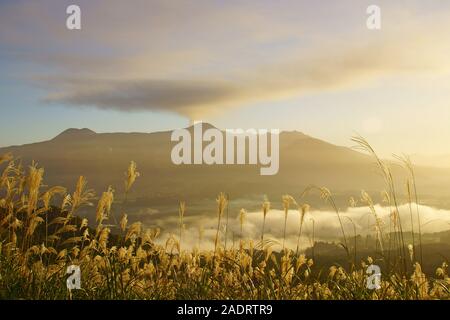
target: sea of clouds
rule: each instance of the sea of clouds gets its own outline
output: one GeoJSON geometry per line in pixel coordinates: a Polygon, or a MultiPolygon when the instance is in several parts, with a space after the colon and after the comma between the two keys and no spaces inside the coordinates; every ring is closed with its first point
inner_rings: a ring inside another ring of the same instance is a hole
{"type": "MultiPolygon", "coordinates": [[[[338,241],[342,236],[339,220],[336,212],[324,210],[311,210],[305,215],[300,245],[303,250],[312,245],[312,233],[314,225],[314,241],[338,241]]],[[[186,219],[182,237],[182,248],[186,250],[198,247],[203,250],[213,249],[217,226],[217,219],[209,217],[191,217],[191,219],[186,219]]],[[[420,220],[423,233],[429,233],[450,230],[450,210],[439,209],[428,206],[412,204],[411,209],[412,210],[414,231],[417,232],[418,228],[417,207],[420,214],[420,220]]],[[[353,237],[355,230],[357,235],[375,234],[375,217],[368,207],[356,207],[340,212],[341,218],[347,237],[353,237]]],[[[266,216],[264,239],[273,241],[275,250],[280,249],[283,241],[285,214],[283,210],[272,209],[266,216]]],[[[247,212],[243,228],[243,240],[254,240],[256,247],[260,241],[263,219],[262,211],[247,212]]],[[[286,247],[296,250],[299,229],[300,215],[297,210],[289,210],[286,225],[286,247]]],[[[227,248],[232,248],[234,239],[234,246],[238,248],[241,234],[239,216],[235,214],[230,214],[228,222],[227,241],[227,248]]],[[[392,208],[379,205],[375,205],[375,211],[383,226],[383,232],[389,232],[391,225],[391,217],[392,208]]],[[[411,216],[409,204],[399,206],[401,223],[404,232],[411,231],[411,216]]],[[[164,230],[158,241],[163,245],[171,233],[178,239],[180,230],[172,227],[164,230]]],[[[224,214],[220,230],[222,247],[225,243],[225,228],[226,216],[224,214]]]]}

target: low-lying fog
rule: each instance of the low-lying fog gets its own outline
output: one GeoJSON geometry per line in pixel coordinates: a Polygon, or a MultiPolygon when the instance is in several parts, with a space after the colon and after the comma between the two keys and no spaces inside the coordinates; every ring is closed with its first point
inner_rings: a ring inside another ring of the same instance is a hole
{"type": "MultiPolygon", "coordinates": [[[[334,211],[318,210],[311,210],[305,215],[301,241],[301,246],[304,249],[312,244],[313,224],[315,241],[323,240],[328,241],[338,240],[342,235],[337,215],[334,211]]],[[[184,221],[185,227],[183,232],[182,245],[184,250],[200,246],[201,249],[213,249],[217,225],[217,215],[205,217],[200,215],[190,216],[186,215],[184,221]]],[[[375,234],[375,217],[367,207],[348,208],[340,213],[347,237],[353,237],[355,227],[357,235],[375,234]]],[[[419,205],[420,218],[422,227],[422,233],[428,233],[444,231],[450,229],[450,210],[439,209],[423,205],[419,205]]],[[[283,237],[285,215],[283,210],[273,209],[267,213],[264,238],[272,240],[278,243],[273,249],[280,249],[283,237]]],[[[263,220],[263,215],[261,211],[247,212],[243,228],[243,238],[247,240],[252,239],[256,242],[260,240],[263,220]]],[[[286,247],[296,249],[300,216],[298,210],[289,210],[287,221],[286,236],[286,247]]],[[[163,219],[159,218],[157,222],[162,231],[158,241],[164,244],[170,234],[179,237],[178,216],[172,215],[163,219]]],[[[235,246],[239,246],[240,236],[240,230],[239,213],[230,210],[227,237],[227,247],[230,248],[233,244],[233,234],[235,246]]],[[[376,214],[382,220],[384,233],[388,233],[391,227],[390,216],[391,208],[375,205],[376,214]]],[[[409,204],[399,206],[401,223],[404,232],[411,232],[411,218],[409,204]]],[[[414,231],[417,232],[418,228],[416,205],[412,204],[414,231]]],[[[221,240],[223,246],[225,239],[225,233],[226,213],[222,216],[221,240]]],[[[155,212],[149,211],[146,220],[150,221],[152,216],[155,212]]]]}

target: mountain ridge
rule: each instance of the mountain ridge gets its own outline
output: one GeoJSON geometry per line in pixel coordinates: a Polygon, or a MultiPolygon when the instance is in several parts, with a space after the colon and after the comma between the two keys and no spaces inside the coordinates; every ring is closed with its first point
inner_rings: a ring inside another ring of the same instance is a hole
{"type": "MultiPolygon", "coordinates": [[[[22,144],[12,145],[0,147],[0,151],[3,149],[18,148],[48,142],[65,139],[72,138],[83,138],[106,135],[136,135],[140,134],[145,135],[170,133],[174,130],[166,130],[146,132],[138,132],[140,131],[132,132],[97,132],[91,129],[85,127],[83,128],[78,128],[72,127],[62,131],[58,134],[51,138],[44,140],[22,144]]],[[[295,134],[300,135],[306,138],[311,138],[328,144],[335,145],[324,140],[319,139],[306,134],[300,131],[294,130],[287,130],[285,131],[280,131],[280,135],[288,135],[295,134]]],[[[217,127],[210,123],[204,122],[206,123],[202,123],[203,131],[211,128],[219,130],[223,132],[228,129],[222,129],[217,127]]],[[[193,130],[194,124],[180,129],[193,130]]],[[[336,146],[351,149],[344,146],[334,145],[336,146]]],[[[242,129],[245,131],[246,129],[242,129]]]]}
{"type": "MultiPolygon", "coordinates": [[[[121,190],[126,169],[131,161],[136,161],[141,176],[136,182],[130,197],[144,201],[157,200],[163,203],[177,199],[194,199],[214,198],[219,191],[226,191],[239,198],[257,196],[268,194],[276,197],[286,193],[300,193],[307,185],[314,184],[328,187],[338,194],[359,194],[361,189],[379,191],[383,188],[383,180],[376,174],[373,160],[367,155],[347,147],[332,144],[297,131],[283,131],[280,135],[280,170],[276,176],[260,176],[259,171],[260,166],[242,165],[174,165],[170,159],[171,149],[176,143],[170,141],[171,130],[146,133],[97,133],[87,128],[77,129],[72,128],[62,132],[53,139],[25,145],[0,148],[0,154],[11,153],[27,164],[35,161],[46,170],[45,182],[50,185],[74,186],[78,177],[82,175],[86,176],[90,186],[100,193],[111,185],[121,190]]],[[[430,192],[439,192],[444,193],[449,192],[450,170],[417,168],[417,176],[423,188],[430,188],[430,192]]],[[[393,167],[394,174],[401,183],[398,188],[403,188],[404,177],[401,168],[393,167]]]]}
{"type": "Polygon", "coordinates": [[[68,128],[56,136],[52,139],[50,140],[58,139],[62,139],[76,137],[80,137],[91,136],[97,134],[96,132],[90,129],[86,128],[68,128]]]}

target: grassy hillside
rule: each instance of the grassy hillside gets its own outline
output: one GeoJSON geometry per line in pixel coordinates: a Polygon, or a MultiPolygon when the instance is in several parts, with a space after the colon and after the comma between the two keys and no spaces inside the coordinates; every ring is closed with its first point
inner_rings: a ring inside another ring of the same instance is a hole
{"type": "MultiPolygon", "coordinates": [[[[273,252],[274,242],[265,233],[265,219],[271,209],[268,201],[262,202],[261,217],[263,223],[260,240],[248,239],[242,230],[246,222],[246,209],[240,211],[241,232],[235,247],[226,243],[228,198],[221,192],[216,200],[217,210],[213,213],[217,222],[214,250],[187,250],[185,246],[185,202],[179,202],[179,233],[165,236],[161,245],[159,228],[146,228],[140,222],[128,223],[127,202],[115,203],[115,190],[109,187],[97,197],[84,178],[80,176],[72,193],[61,187],[51,187],[44,184],[44,170],[35,165],[23,167],[9,155],[0,158],[1,173],[0,178],[0,297],[4,299],[450,299],[450,279],[448,273],[448,243],[427,244],[428,238],[420,232],[420,213],[415,211],[419,218],[412,242],[403,231],[390,168],[374,154],[386,183],[386,198],[392,210],[392,223],[387,227],[377,223],[371,240],[363,246],[364,240],[359,237],[352,238],[342,227],[341,241],[335,244],[320,244],[313,240],[314,246],[305,252],[284,247],[280,252],[273,252]],[[73,265],[80,266],[82,286],[80,290],[68,290],[66,286],[67,268],[73,265]],[[368,287],[367,270],[373,263],[383,268],[379,290],[368,287]],[[95,221],[89,222],[78,214],[85,206],[95,206],[95,221]],[[120,216],[113,215],[112,207],[120,205],[120,216]],[[430,255],[436,264],[430,267],[430,255]],[[57,210],[51,203],[59,203],[57,210]],[[421,269],[426,266],[428,275],[421,269]]],[[[317,191],[323,201],[335,211],[336,222],[342,226],[342,217],[331,192],[327,188],[311,186],[298,199],[285,194],[281,200],[287,216],[290,207],[299,207],[298,239],[300,245],[304,215],[310,209],[302,197],[307,193],[317,191]]],[[[133,161],[125,174],[125,188],[122,198],[126,199],[134,184],[141,178],[133,161]]],[[[362,200],[372,211],[374,202],[364,194],[362,200]]],[[[448,234],[433,236],[447,241],[448,234]]],[[[203,233],[199,230],[199,244],[203,233]]],[[[415,186],[414,175],[410,185],[415,186]]],[[[411,199],[418,195],[412,192],[411,199]]]]}

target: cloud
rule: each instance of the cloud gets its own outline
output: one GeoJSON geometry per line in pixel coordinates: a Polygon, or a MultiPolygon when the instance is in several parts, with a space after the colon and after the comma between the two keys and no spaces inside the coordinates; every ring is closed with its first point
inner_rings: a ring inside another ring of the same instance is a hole
{"type": "Polygon", "coordinates": [[[102,109],[113,109],[122,111],[153,110],[174,112],[189,117],[199,117],[261,101],[274,100],[323,91],[350,89],[370,84],[385,77],[432,72],[444,72],[447,67],[441,59],[432,59],[438,55],[415,54],[410,52],[412,46],[414,52],[419,52],[420,47],[424,45],[420,43],[410,44],[408,51],[403,49],[406,43],[400,43],[395,46],[384,43],[366,44],[343,49],[338,49],[322,47],[316,52],[279,63],[264,65],[251,70],[240,71],[228,74],[231,80],[216,80],[214,74],[209,78],[195,75],[190,79],[127,79],[101,80],[81,75],[77,80],[60,78],[53,83],[46,101],[67,104],[75,106],[92,106],[102,109]],[[59,93],[51,92],[59,89],[59,93]]]}
{"type": "MultiPolygon", "coordinates": [[[[43,100],[52,103],[61,103],[78,106],[94,106],[100,109],[110,109],[122,111],[137,111],[148,110],[173,112],[187,116],[199,115],[210,112],[206,109],[217,102],[228,99],[237,93],[238,89],[228,84],[222,83],[213,83],[190,81],[168,80],[130,80],[126,81],[114,80],[100,80],[68,79],[64,85],[65,89],[62,89],[60,93],[52,93],[43,100]]],[[[61,79],[58,84],[61,85],[61,79]]]]}
{"type": "Polygon", "coordinates": [[[445,11],[431,16],[420,15],[421,11],[408,11],[383,3],[383,27],[379,33],[369,31],[365,28],[364,3],[346,8],[333,2],[328,5],[336,13],[335,20],[323,14],[321,6],[305,1],[296,2],[282,1],[275,9],[270,3],[259,6],[249,3],[238,7],[209,1],[183,2],[151,1],[136,1],[132,6],[121,1],[80,2],[83,20],[81,32],[71,32],[64,29],[64,2],[44,1],[38,5],[21,2],[4,6],[0,12],[0,39],[12,55],[35,62],[39,67],[26,72],[54,79],[36,84],[47,88],[44,101],[84,108],[90,107],[123,111],[165,111],[198,118],[263,101],[270,101],[332,90],[349,90],[378,83],[389,77],[413,77],[428,73],[449,72],[448,57],[450,53],[449,24],[445,11]],[[337,21],[342,19],[349,23],[345,29],[337,21]]]}
{"type": "MultiPolygon", "coordinates": [[[[314,231],[316,241],[337,241],[342,238],[341,228],[335,212],[322,210],[313,210],[305,216],[301,247],[306,248],[311,245],[312,225],[314,219],[314,231]]],[[[202,249],[213,249],[217,225],[217,220],[205,217],[197,216],[187,220],[182,243],[185,249],[201,245],[202,249]],[[203,226],[204,233],[202,243],[199,242],[199,225],[203,226]]],[[[340,213],[341,215],[347,237],[353,237],[353,221],[358,235],[375,234],[374,221],[374,216],[370,213],[368,208],[362,207],[348,209],[340,213]]],[[[420,205],[419,208],[423,233],[429,233],[450,230],[450,210],[446,210],[420,205]]],[[[266,217],[265,238],[274,242],[274,250],[280,250],[283,241],[284,221],[284,210],[271,210],[266,217]]],[[[243,232],[245,240],[253,240],[257,244],[261,236],[263,218],[261,212],[249,212],[246,217],[243,232]]],[[[286,237],[286,247],[296,250],[299,222],[299,215],[297,211],[291,210],[288,214],[286,237]]],[[[163,244],[169,234],[178,234],[176,216],[171,220],[161,220],[157,222],[165,227],[165,231],[159,240],[163,244]]],[[[232,246],[232,235],[235,234],[235,245],[239,245],[240,225],[238,217],[230,218],[228,234],[228,245],[232,246]]],[[[383,233],[389,232],[390,218],[390,209],[376,204],[375,209],[379,218],[383,220],[383,233]]],[[[411,232],[409,206],[402,204],[399,208],[403,232],[411,232]]],[[[413,222],[416,233],[418,222],[415,216],[413,222]]],[[[224,229],[222,229],[222,241],[224,241],[224,229]]]]}

